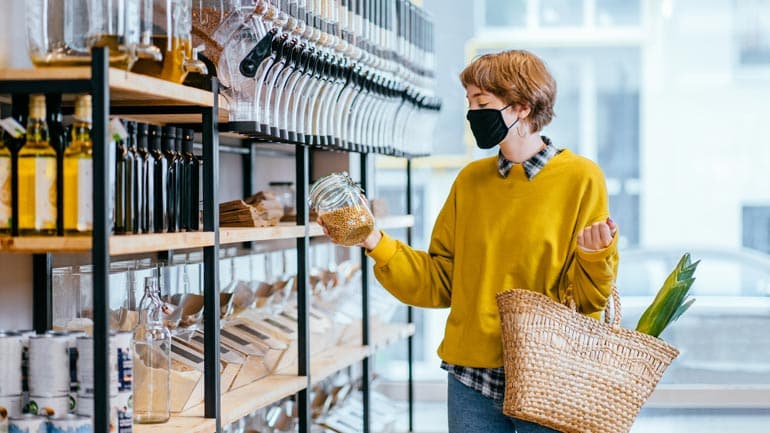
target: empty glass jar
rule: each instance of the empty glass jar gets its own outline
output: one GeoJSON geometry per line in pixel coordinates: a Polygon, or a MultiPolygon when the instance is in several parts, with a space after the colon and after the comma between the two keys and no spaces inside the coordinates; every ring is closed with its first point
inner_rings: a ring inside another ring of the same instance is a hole
{"type": "Polygon", "coordinates": [[[354,183],[347,173],[343,172],[328,175],[316,181],[310,189],[309,205],[316,210],[330,237],[335,243],[346,246],[353,246],[362,243],[374,229],[374,218],[359,186],[354,183]]]}

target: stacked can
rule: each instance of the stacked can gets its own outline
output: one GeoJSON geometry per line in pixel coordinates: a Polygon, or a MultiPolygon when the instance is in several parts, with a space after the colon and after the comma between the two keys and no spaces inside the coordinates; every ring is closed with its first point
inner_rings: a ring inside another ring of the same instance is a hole
{"type": "Polygon", "coordinates": [[[30,414],[23,414],[18,416],[9,418],[8,425],[8,433],[47,433],[48,429],[48,421],[47,417],[30,414]]]}
{"type": "Polygon", "coordinates": [[[16,332],[20,333],[22,344],[22,362],[21,366],[22,388],[22,408],[27,403],[29,395],[28,377],[29,367],[28,363],[29,357],[28,353],[29,345],[29,338],[37,334],[34,330],[21,330],[16,332]]]}
{"type": "Polygon", "coordinates": [[[85,416],[71,414],[67,414],[62,416],[50,418],[48,421],[48,426],[47,433],[92,433],[93,429],[90,418],[85,416]]]}
{"type": "MultiPolygon", "coordinates": [[[[127,332],[111,334],[109,346],[110,384],[110,431],[120,433],[131,433],[133,424],[133,407],[132,384],[133,372],[131,350],[131,344],[132,334],[127,332]]],[[[79,354],[78,369],[78,380],[80,384],[80,391],[78,397],[78,414],[89,417],[94,417],[94,386],[93,363],[93,339],[89,337],[78,337],[77,346],[79,354]]]]}
{"type": "Polygon", "coordinates": [[[8,332],[0,331],[0,431],[7,431],[8,417],[19,417],[22,413],[22,382],[21,378],[22,344],[20,334],[15,332],[8,332]]]}
{"type": "Polygon", "coordinates": [[[71,386],[70,363],[71,349],[74,345],[74,336],[64,335],[45,334],[32,336],[29,339],[28,379],[29,391],[29,400],[26,406],[26,412],[37,415],[62,416],[75,410],[75,401],[70,392],[71,386]]]}

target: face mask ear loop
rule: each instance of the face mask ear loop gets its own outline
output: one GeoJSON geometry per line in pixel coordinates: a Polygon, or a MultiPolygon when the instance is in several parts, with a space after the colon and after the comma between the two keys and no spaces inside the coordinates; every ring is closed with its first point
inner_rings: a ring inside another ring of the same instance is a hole
{"type": "MultiPolygon", "coordinates": [[[[517,117],[516,121],[514,121],[514,123],[509,126],[507,126],[505,127],[509,130],[518,123],[520,119],[517,117]]],[[[507,108],[513,105],[513,103],[510,103],[499,110],[501,113],[502,115],[502,111],[503,111],[507,108]]]]}

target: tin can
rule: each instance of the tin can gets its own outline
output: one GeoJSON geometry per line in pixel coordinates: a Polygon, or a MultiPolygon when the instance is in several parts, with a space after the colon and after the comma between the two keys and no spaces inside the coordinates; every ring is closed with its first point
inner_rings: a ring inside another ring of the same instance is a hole
{"type": "Polygon", "coordinates": [[[86,333],[82,331],[49,331],[46,333],[68,339],[67,340],[68,344],[69,364],[70,392],[77,393],[79,389],[79,385],[77,377],[78,355],[77,346],[76,344],[77,338],[86,336],[86,333]]]}
{"type": "Polygon", "coordinates": [[[0,397],[0,418],[15,417],[20,417],[23,413],[23,400],[22,395],[16,395],[14,396],[4,396],[0,397]]]}
{"type": "Polygon", "coordinates": [[[0,396],[13,395],[18,395],[22,393],[22,354],[23,348],[21,334],[13,332],[0,332],[0,372],[4,372],[0,376],[0,396]]]}
{"type": "Polygon", "coordinates": [[[25,408],[24,412],[45,416],[56,416],[65,415],[75,410],[76,406],[74,398],[69,395],[64,395],[62,396],[51,397],[45,396],[31,396],[25,408]]]}
{"type": "Polygon", "coordinates": [[[116,354],[116,367],[118,387],[118,392],[130,392],[132,389],[133,375],[133,366],[132,345],[133,333],[127,332],[120,332],[114,335],[113,345],[111,350],[116,354]]]}
{"type": "MultiPolygon", "coordinates": [[[[76,344],[78,353],[77,377],[79,385],[79,395],[93,397],[94,393],[94,365],[93,354],[94,346],[92,337],[82,336],[77,338],[76,344]]],[[[110,336],[110,342],[109,361],[110,369],[109,373],[110,387],[109,391],[111,396],[117,394],[118,390],[118,375],[116,366],[118,361],[116,353],[114,349],[114,336],[110,336]]]]}
{"type": "Polygon", "coordinates": [[[92,426],[90,417],[71,414],[68,414],[63,416],[49,419],[49,424],[48,433],[92,433],[92,426]]]}
{"type": "Polygon", "coordinates": [[[21,330],[16,332],[20,334],[21,338],[22,348],[22,363],[21,367],[22,385],[23,392],[27,395],[29,390],[28,383],[28,360],[29,338],[36,335],[36,332],[33,330],[21,330]]]}
{"type": "Polygon", "coordinates": [[[117,433],[132,433],[133,419],[133,393],[130,391],[126,392],[121,392],[115,397],[111,397],[112,408],[115,413],[115,416],[117,428],[117,433]]]}
{"type": "Polygon", "coordinates": [[[61,396],[70,392],[71,377],[70,372],[70,338],[63,336],[47,334],[29,337],[29,391],[32,396],[61,396]]]}
{"type": "Polygon", "coordinates": [[[24,414],[19,417],[13,417],[9,418],[8,426],[9,433],[47,433],[47,419],[46,417],[29,414],[24,414]]]}
{"type": "MultiPolygon", "coordinates": [[[[110,398],[110,432],[119,433],[131,433],[133,424],[133,413],[132,409],[133,403],[132,393],[120,393],[110,398]]],[[[94,400],[93,396],[80,396],[78,408],[78,414],[84,416],[90,417],[92,419],[94,415],[94,400]]]]}

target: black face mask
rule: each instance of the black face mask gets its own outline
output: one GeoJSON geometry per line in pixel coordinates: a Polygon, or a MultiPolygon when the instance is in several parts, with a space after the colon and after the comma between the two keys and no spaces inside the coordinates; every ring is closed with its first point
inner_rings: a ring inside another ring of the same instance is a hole
{"type": "Polygon", "coordinates": [[[502,109],[482,109],[468,110],[466,117],[470,124],[470,126],[478,147],[482,149],[489,149],[494,147],[504,140],[510,128],[514,126],[520,120],[518,119],[512,124],[507,127],[503,118],[502,111],[510,106],[510,104],[502,109]]]}

